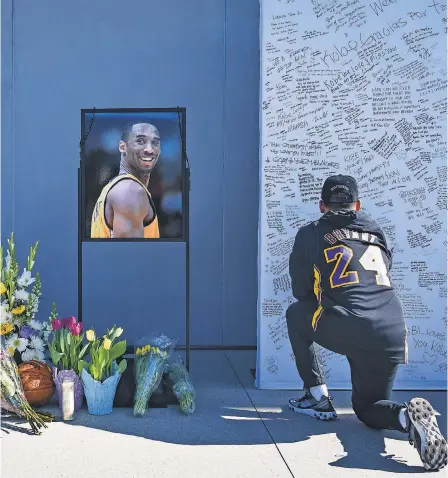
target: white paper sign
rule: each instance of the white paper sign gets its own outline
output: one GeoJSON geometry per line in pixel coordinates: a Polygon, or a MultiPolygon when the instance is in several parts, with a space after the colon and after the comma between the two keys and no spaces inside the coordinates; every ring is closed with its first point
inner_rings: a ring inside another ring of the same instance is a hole
{"type": "MultiPolygon", "coordinates": [[[[318,208],[321,187],[326,177],[334,173],[351,174],[358,180],[363,206],[381,225],[394,252],[392,277],[404,309],[409,335],[409,363],[401,366],[395,388],[408,389],[446,389],[447,355],[446,337],[447,315],[446,261],[447,257],[447,143],[446,125],[447,103],[447,8],[441,0],[261,0],[261,129],[259,256],[258,348],[256,385],[260,388],[283,389],[300,389],[303,385],[297,373],[286,327],[285,311],[293,300],[287,263],[297,229],[320,214],[318,208]]],[[[350,373],[345,357],[322,350],[329,387],[350,388],[350,373]]]]}

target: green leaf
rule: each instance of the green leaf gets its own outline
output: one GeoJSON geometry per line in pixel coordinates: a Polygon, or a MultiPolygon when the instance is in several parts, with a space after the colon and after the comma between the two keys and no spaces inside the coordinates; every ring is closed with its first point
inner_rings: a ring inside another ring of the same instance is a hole
{"type": "Polygon", "coordinates": [[[127,363],[126,359],[123,359],[118,365],[118,372],[121,374],[125,371],[127,367],[127,363]]]}
{"type": "Polygon", "coordinates": [[[65,354],[57,351],[52,347],[50,345],[49,350],[50,348],[50,354],[52,362],[55,367],[57,367],[59,362],[61,359],[65,354]]]}
{"type": "Polygon", "coordinates": [[[84,356],[88,349],[90,345],[90,343],[87,343],[81,350],[78,355],[78,359],[82,359],[83,355],[84,356]]]}
{"type": "Polygon", "coordinates": [[[89,369],[91,375],[94,380],[100,381],[101,374],[96,364],[92,363],[91,362],[89,369]]]}
{"type": "Polygon", "coordinates": [[[87,368],[87,370],[89,366],[88,362],[87,362],[83,360],[79,360],[78,363],[78,375],[81,376],[81,373],[84,368],[87,368]]]}
{"type": "Polygon", "coordinates": [[[77,357],[74,348],[72,348],[70,352],[70,367],[71,369],[76,370],[77,366],[77,357]]]}
{"type": "Polygon", "coordinates": [[[65,337],[66,333],[65,329],[60,329],[61,332],[59,338],[60,345],[60,349],[62,353],[65,353],[65,337]]]}
{"type": "Polygon", "coordinates": [[[109,361],[111,362],[115,360],[121,356],[126,352],[126,339],[115,344],[110,350],[110,354],[109,361]]]}
{"type": "Polygon", "coordinates": [[[73,345],[73,338],[71,334],[68,330],[66,336],[66,341],[67,351],[71,350],[71,349],[73,345]]]}
{"type": "Polygon", "coordinates": [[[75,348],[76,353],[82,344],[84,337],[84,333],[83,333],[79,336],[78,336],[76,341],[75,348]]]}
{"type": "Polygon", "coordinates": [[[91,362],[97,362],[98,358],[97,347],[97,342],[95,341],[94,343],[93,341],[90,352],[91,358],[91,362]]]}
{"type": "Polygon", "coordinates": [[[98,361],[102,368],[107,364],[109,356],[109,351],[105,349],[103,348],[105,347],[101,347],[100,350],[99,355],[99,359],[98,361]]]}
{"type": "Polygon", "coordinates": [[[109,330],[108,328],[105,336],[106,337],[112,340],[112,336],[115,330],[116,326],[114,325],[115,326],[111,329],[109,330]]]}

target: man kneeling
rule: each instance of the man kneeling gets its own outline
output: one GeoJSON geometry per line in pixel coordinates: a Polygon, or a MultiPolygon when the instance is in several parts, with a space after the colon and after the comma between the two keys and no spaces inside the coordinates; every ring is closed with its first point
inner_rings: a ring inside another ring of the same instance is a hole
{"type": "Polygon", "coordinates": [[[399,364],[407,362],[407,334],[402,308],[389,276],[393,256],[387,245],[385,235],[377,223],[361,210],[355,178],[339,175],[330,177],[323,184],[320,206],[321,218],[302,227],[297,233],[289,264],[293,295],[298,301],[289,307],[286,314],[289,336],[299,374],[307,393],[301,398],[289,400],[291,410],[325,420],[336,418],[336,413],[326,387],[320,359],[314,344],[318,344],[327,349],[347,357],[351,372],[353,408],[358,418],[368,426],[377,429],[394,429],[408,434],[410,443],[416,447],[426,470],[439,470],[447,464],[447,444],[438,427],[433,407],[424,398],[414,398],[408,403],[395,403],[390,399],[399,364]]]}

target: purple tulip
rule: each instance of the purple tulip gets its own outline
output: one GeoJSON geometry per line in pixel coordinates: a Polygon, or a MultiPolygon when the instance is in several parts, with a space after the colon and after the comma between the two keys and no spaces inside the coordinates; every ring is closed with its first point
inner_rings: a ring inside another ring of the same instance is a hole
{"type": "Polygon", "coordinates": [[[35,336],[38,334],[37,333],[34,329],[29,326],[25,325],[23,325],[20,329],[19,333],[19,337],[22,338],[28,339],[33,336],[35,336]]]}
{"type": "Polygon", "coordinates": [[[78,336],[81,334],[83,326],[83,324],[79,322],[77,322],[71,326],[69,330],[74,336],[78,336]]]}
{"type": "Polygon", "coordinates": [[[70,317],[61,319],[62,325],[63,327],[68,329],[70,330],[77,322],[76,317],[72,316],[70,317]]]}

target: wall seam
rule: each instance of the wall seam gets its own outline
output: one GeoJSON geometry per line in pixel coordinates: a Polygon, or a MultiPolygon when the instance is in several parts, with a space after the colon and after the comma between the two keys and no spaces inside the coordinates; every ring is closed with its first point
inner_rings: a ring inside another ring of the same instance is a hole
{"type": "Polygon", "coordinates": [[[222,173],[223,180],[222,199],[222,300],[222,313],[221,336],[221,344],[224,345],[225,341],[225,320],[227,315],[226,296],[225,265],[225,237],[226,239],[225,230],[226,195],[226,178],[225,174],[226,170],[226,144],[227,122],[226,124],[227,116],[226,100],[227,96],[226,93],[227,81],[227,0],[224,0],[224,28],[223,32],[224,34],[223,83],[223,164],[222,168],[223,174],[222,173]]]}
{"type": "Polygon", "coordinates": [[[11,92],[11,138],[12,143],[11,147],[12,151],[12,196],[11,200],[12,214],[12,231],[15,231],[15,0],[12,0],[11,9],[11,35],[12,39],[11,44],[11,92]]]}

